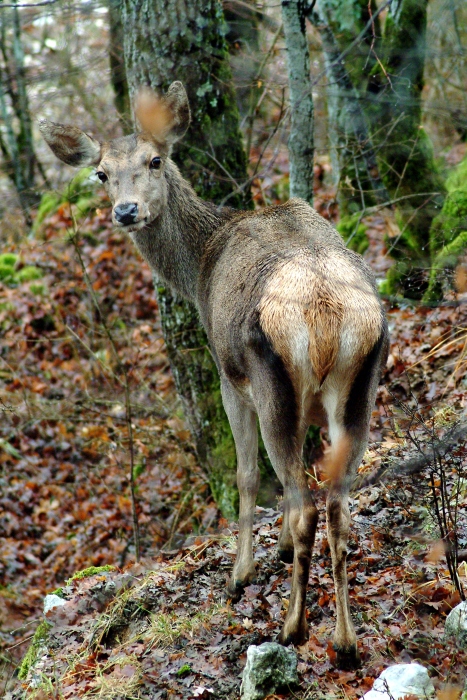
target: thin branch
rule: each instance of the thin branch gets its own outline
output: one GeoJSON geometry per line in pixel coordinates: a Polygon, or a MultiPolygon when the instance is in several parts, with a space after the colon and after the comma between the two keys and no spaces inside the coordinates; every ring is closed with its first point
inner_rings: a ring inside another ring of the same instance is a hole
{"type": "Polygon", "coordinates": [[[130,464],[130,491],[132,507],[133,530],[136,562],[140,561],[140,539],[135,487],[134,466],[134,451],[133,420],[127,369],[121,360],[113,337],[111,332],[102,313],[98,300],[85,266],[78,243],[77,236],[78,232],[75,220],[71,211],[74,227],[74,231],[70,238],[73,245],[83,273],[84,279],[100,321],[109,341],[117,363],[117,369],[123,377],[123,382],[125,393],[126,423],[128,431],[130,464]]]}
{"type": "Polygon", "coordinates": [[[31,4],[0,4],[0,9],[9,8],[15,8],[19,9],[26,8],[32,8],[45,6],[55,4],[60,0],[43,0],[43,1],[31,4]]]}
{"type": "MultiPolygon", "coordinates": [[[[337,56],[333,63],[328,66],[328,68],[338,64],[360,43],[367,33],[372,27],[376,18],[386,9],[391,5],[394,0],[386,0],[370,18],[365,26],[357,37],[349,45],[346,49],[337,56]]],[[[326,76],[327,69],[325,69],[311,82],[312,86],[316,85],[322,77],[326,76]]],[[[306,13],[309,14],[310,10],[306,13]]]]}

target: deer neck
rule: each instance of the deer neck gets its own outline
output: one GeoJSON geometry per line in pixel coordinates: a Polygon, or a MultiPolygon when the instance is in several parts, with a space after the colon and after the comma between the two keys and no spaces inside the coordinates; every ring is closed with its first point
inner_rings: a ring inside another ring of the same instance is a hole
{"type": "Polygon", "coordinates": [[[170,159],[166,162],[167,202],[160,216],[145,228],[132,233],[131,237],[159,280],[166,283],[175,291],[195,303],[199,277],[200,263],[208,240],[218,228],[229,216],[229,210],[220,208],[199,198],[189,183],[183,178],[175,164],[170,159]]]}

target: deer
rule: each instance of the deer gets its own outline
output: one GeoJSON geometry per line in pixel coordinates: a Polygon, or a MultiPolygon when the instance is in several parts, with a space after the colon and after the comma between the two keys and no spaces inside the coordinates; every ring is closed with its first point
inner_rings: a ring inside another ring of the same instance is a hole
{"type": "Polygon", "coordinates": [[[346,566],[350,523],[349,498],[350,486],[367,447],[371,414],[375,403],[377,388],[388,351],[387,323],[371,269],[359,254],[347,249],[339,232],[306,202],[297,198],[252,212],[217,206],[199,198],[170,157],[174,144],[185,135],[191,120],[189,101],[183,84],[176,80],[162,97],[145,91],[136,99],[135,113],[141,127],[133,134],[101,143],[77,127],[41,120],[39,126],[46,141],[58,159],[74,167],[94,166],[112,204],[112,225],[127,233],[158,278],[197,307],[220,376],[222,400],[235,440],[239,497],[239,532],[236,558],[227,591],[233,601],[239,600],[246,586],[254,582],[253,533],[254,511],[259,484],[257,420],[270,461],[283,487],[284,511],[278,545],[279,558],[293,564],[290,602],[278,640],[283,645],[301,645],[307,641],[306,596],[318,514],[302,461],[302,447],[310,424],[328,429],[334,463],[326,500],[327,535],[330,548],[335,589],[336,621],[333,639],[337,668],[351,669],[359,666],[357,639],[351,616],[346,566]]]}

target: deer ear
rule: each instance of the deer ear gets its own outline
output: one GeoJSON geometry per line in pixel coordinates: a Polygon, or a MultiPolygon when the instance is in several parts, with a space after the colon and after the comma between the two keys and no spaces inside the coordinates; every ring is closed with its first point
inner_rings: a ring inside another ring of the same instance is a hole
{"type": "Polygon", "coordinates": [[[77,167],[84,167],[98,164],[101,158],[101,144],[76,127],[58,124],[45,120],[40,120],[39,125],[40,131],[51,149],[58,158],[69,165],[77,167]]]}
{"type": "Polygon", "coordinates": [[[175,81],[170,86],[165,96],[164,101],[173,116],[173,122],[167,138],[172,143],[174,143],[182,138],[186,132],[190,124],[191,118],[189,103],[186,91],[183,85],[180,81],[175,81]]]}
{"type": "Polygon", "coordinates": [[[135,101],[135,114],[144,134],[148,134],[159,143],[165,143],[169,150],[175,142],[181,139],[190,125],[190,112],[187,94],[181,82],[175,81],[169,88],[165,96],[159,98],[150,88],[144,88],[139,91],[135,101]]]}

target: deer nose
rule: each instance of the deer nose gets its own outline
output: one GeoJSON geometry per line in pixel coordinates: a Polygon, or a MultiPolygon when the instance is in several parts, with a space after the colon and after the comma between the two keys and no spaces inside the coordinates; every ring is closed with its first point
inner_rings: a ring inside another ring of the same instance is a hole
{"type": "Polygon", "coordinates": [[[114,207],[114,214],[116,221],[124,225],[135,223],[138,213],[138,205],[135,203],[123,203],[125,204],[118,205],[114,207]]]}

